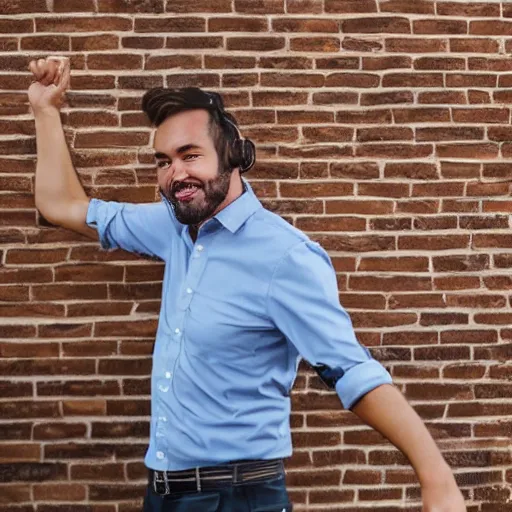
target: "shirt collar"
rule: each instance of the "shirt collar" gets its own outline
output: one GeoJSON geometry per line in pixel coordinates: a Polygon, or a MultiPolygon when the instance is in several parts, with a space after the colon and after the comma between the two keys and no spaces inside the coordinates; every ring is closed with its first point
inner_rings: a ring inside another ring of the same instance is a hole
{"type": "Polygon", "coordinates": [[[235,233],[249,218],[255,212],[262,206],[246,179],[242,178],[242,180],[244,187],[244,192],[234,201],[224,208],[214,216],[222,225],[232,233],[235,233]]]}

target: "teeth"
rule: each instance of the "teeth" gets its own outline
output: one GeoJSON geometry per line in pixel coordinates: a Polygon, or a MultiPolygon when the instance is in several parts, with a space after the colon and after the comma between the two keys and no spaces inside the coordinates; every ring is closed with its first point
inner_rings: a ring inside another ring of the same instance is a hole
{"type": "Polygon", "coordinates": [[[187,189],[198,188],[197,186],[191,183],[182,183],[177,186],[177,192],[182,190],[187,189]]]}

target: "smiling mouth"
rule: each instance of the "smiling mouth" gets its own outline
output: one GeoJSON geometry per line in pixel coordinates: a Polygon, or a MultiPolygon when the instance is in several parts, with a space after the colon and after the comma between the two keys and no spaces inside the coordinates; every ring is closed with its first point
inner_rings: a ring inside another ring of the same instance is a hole
{"type": "Polygon", "coordinates": [[[183,202],[188,202],[193,200],[200,188],[198,185],[191,183],[179,183],[175,188],[174,192],[174,196],[178,201],[183,202]]]}

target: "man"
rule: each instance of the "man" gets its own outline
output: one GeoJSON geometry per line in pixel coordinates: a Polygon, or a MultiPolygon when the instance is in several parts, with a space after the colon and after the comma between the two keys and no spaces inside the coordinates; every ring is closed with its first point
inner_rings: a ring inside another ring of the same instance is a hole
{"type": "Polygon", "coordinates": [[[151,90],[143,97],[143,108],[156,128],[154,147],[162,202],[140,205],[105,202],[87,197],[72,166],[59,117],[59,107],[69,82],[69,63],[64,59],[50,58],[29,63],[36,80],[29,88],[29,97],[35,117],[37,137],[36,206],[49,221],[99,240],[104,248],[119,248],[160,258],[166,263],[160,317],[154,351],[151,392],[152,402],[150,442],[145,461],[150,471],[143,511],[196,512],[256,511],[279,512],[292,510],[285,487],[282,459],[292,454],[289,427],[290,394],[301,355],[310,362],[324,382],[338,393],[343,405],[389,439],[409,458],[421,483],[424,512],[464,512],[466,508],[452,474],[423,423],[392,384],[388,372],[357,342],[348,316],[339,304],[334,271],[324,250],[279,217],[264,209],[241,174],[254,164],[254,145],[240,136],[234,118],[225,112],[219,95],[197,89],[151,90]]]}

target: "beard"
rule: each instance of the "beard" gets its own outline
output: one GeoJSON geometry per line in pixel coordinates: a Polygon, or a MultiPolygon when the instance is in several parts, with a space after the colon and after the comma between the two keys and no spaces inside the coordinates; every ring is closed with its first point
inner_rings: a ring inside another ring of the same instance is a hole
{"type": "Polygon", "coordinates": [[[181,223],[186,225],[197,226],[212,216],[221,203],[225,200],[229,190],[231,178],[231,171],[219,170],[216,177],[207,181],[203,181],[199,187],[195,197],[190,201],[180,201],[176,198],[174,189],[165,193],[161,188],[160,192],[171,205],[175,214],[177,220],[181,223]]]}

